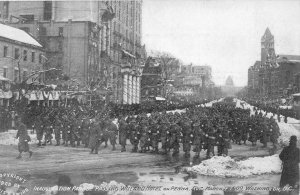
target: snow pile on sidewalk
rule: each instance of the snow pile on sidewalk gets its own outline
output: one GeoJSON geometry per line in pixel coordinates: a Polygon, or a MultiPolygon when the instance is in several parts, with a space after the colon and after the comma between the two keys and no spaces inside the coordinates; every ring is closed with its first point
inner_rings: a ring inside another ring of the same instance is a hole
{"type": "Polygon", "coordinates": [[[237,161],[228,156],[227,157],[219,156],[215,156],[210,159],[204,161],[200,164],[195,166],[186,168],[186,171],[196,173],[202,175],[212,176],[225,177],[248,177],[254,175],[268,174],[275,173],[281,173],[281,162],[277,153],[276,155],[264,157],[256,157],[250,158],[246,160],[241,161],[237,161]]]}
{"type": "MultiPolygon", "coordinates": [[[[15,138],[17,134],[17,130],[9,130],[6,132],[1,132],[0,135],[0,145],[17,145],[18,143],[18,139],[15,139],[15,138]]],[[[37,142],[36,135],[37,134],[31,134],[31,130],[28,130],[28,134],[31,138],[31,142],[28,142],[30,143],[28,144],[33,143],[37,142]]]]}
{"type": "Polygon", "coordinates": [[[278,143],[283,146],[287,146],[289,144],[289,140],[292,135],[294,135],[298,137],[300,137],[300,131],[295,128],[292,124],[284,123],[278,123],[278,127],[279,125],[281,135],[279,136],[278,143]]]}
{"type": "Polygon", "coordinates": [[[177,109],[175,110],[167,111],[167,113],[177,113],[175,112],[181,113],[185,113],[186,111],[186,109],[177,109]]]}
{"type": "Polygon", "coordinates": [[[203,104],[201,104],[202,108],[203,107],[205,106],[206,107],[212,107],[213,104],[218,102],[222,102],[224,99],[225,98],[221,98],[217,100],[214,100],[210,102],[203,104]],[[203,105],[203,106],[202,106],[202,105],[203,105]]]}
{"type": "MultiPolygon", "coordinates": [[[[289,140],[292,135],[297,135],[295,136],[300,137],[300,132],[292,125],[295,123],[299,123],[300,121],[293,118],[288,118],[288,123],[284,123],[283,121],[283,117],[282,116],[282,121],[280,122],[277,121],[277,115],[275,115],[274,118],[277,122],[278,125],[280,129],[281,134],[279,137],[278,141],[281,146],[285,146],[289,144],[289,140]],[[288,124],[291,123],[293,124],[288,124]]],[[[236,102],[236,107],[247,109],[250,109],[251,111],[251,115],[254,115],[254,107],[247,103],[238,99],[234,99],[234,102],[236,102]],[[244,107],[242,106],[243,104],[244,106],[244,107]]],[[[273,113],[267,113],[267,117],[269,117],[273,116],[273,113]]],[[[263,112],[262,110],[263,115],[265,114],[264,110],[263,112]]]]}

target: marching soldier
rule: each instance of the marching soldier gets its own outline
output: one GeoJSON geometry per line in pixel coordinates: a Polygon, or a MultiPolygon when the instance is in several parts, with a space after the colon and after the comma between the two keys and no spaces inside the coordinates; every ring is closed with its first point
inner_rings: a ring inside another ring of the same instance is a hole
{"type": "Polygon", "coordinates": [[[191,121],[187,118],[185,118],[182,123],[182,131],[183,137],[182,141],[183,145],[183,150],[185,153],[185,157],[190,157],[191,144],[193,136],[191,128],[191,121]]]}
{"type": "Polygon", "coordinates": [[[106,127],[106,128],[109,133],[109,140],[111,144],[113,147],[112,151],[113,149],[113,151],[117,149],[115,147],[117,138],[118,130],[117,126],[110,120],[108,120],[106,127]]]}
{"type": "Polygon", "coordinates": [[[228,155],[228,151],[230,144],[229,135],[227,130],[223,130],[219,135],[217,140],[218,150],[218,154],[219,156],[223,155],[227,156],[228,155]]]}
{"type": "Polygon", "coordinates": [[[167,154],[169,152],[170,142],[170,130],[169,132],[170,127],[170,123],[167,121],[163,120],[161,123],[161,141],[163,152],[163,154],[167,154]]]}
{"type": "Polygon", "coordinates": [[[196,153],[195,157],[198,158],[200,157],[200,153],[202,149],[203,135],[203,131],[200,126],[200,122],[198,121],[197,121],[193,123],[193,132],[194,136],[193,143],[194,146],[193,151],[194,152],[196,153]]]}
{"type": "Polygon", "coordinates": [[[145,153],[147,150],[147,148],[150,144],[150,139],[148,131],[148,126],[144,124],[143,124],[141,128],[141,132],[140,145],[141,150],[140,151],[141,153],[145,153]]]}
{"type": "Polygon", "coordinates": [[[45,147],[46,143],[50,143],[50,145],[52,145],[52,141],[53,135],[52,137],[53,130],[53,126],[51,122],[50,120],[49,122],[49,117],[46,117],[45,120],[46,128],[45,126],[46,133],[45,131],[44,142],[43,146],[44,145],[45,147]]]}
{"type": "Polygon", "coordinates": [[[58,116],[56,116],[55,119],[54,134],[55,134],[56,146],[59,146],[60,145],[61,133],[61,129],[62,129],[61,125],[62,125],[61,121],[60,121],[58,116]]]}
{"type": "Polygon", "coordinates": [[[38,143],[37,145],[40,146],[42,145],[42,142],[44,130],[44,124],[40,116],[37,118],[36,132],[38,143]]]}
{"type": "Polygon", "coordinates": [[[285,115],[284,118],[284,122],[287,123],[287,115],[285,115]]]}
{"type": "Polygon", "coordinates": [[[268,147],[267,146],[268,136],[268,132],[267,134],[268,127],[266,123],[264,122],[262,125],[262,127],[260,133],[260,141],[263,145],[264,148],[268,147]]]}
{"type": "Polygon", "coordinates": [[[246,122],[244,121],[243,120],[242,128],[241,133],[242,131],[242,137],[241,138],[244,143],[245,146],[246,144],[247,139],[248,141],[248,131],[247,126],[248,126],[246,122]]]}
{"type": "Polygon", "coordinates": [[[92,153],[98,154],[98,149],[100,145],[99,144],[99,138],[100,140],[98,129],[95,123],[93,122],[95,121],[91,121],[90,135],[89,140],[89,148],[91,149],[90,154],[94,154],[92,153]]]}
{"type": "Polygon", "coordinates": [[[211,123],[208,123],[208,130],[205,136],[206,136],[207,152],[207,153],[206,157],[209,158],[213,156],[214,156],[214,147],[216,139],[215,135],[215,131],[211,125],[211,123]]]}
{"type": "Polygon", "coordinates": [[[84,121],[83,119],[82,126],[82,132],[81,137],[82,143],[86,149],[88,147],[89,139],[89,134],[91,126],[89,120],[90,119],[85,119],[84,121]]]}
{"type": "Polygon", "coordinates": [[[67,119],[66,119],[64,127],[64,142],[66,147],[68,147],[70,141],[71,146],[73,144],[72,141],[72,136],[71,138],[72,134],[72,127],[71,122],[67,119]]]}
{"type": "Polygon", "coordinates": [[[26,126],[19,120],[18,123],[18,131],[16,137],[16,139],[19,139],[18,148],[19,152],[19,156],[16,158],[18,159],[22,158],[22,152],[27,152],[29,153],[29,157],[31,157],[33,153],[34,152],[30,151],[28,142],[32,141],[31,140],[30,136],[28,135],[26,126]]]}
{"type": "Polygon", "coordinates": [[[77,146],[80,146],[80,143],[82,135],[82,130],[83,132],[82,127],[82,122],[81,120],[77,120],[73,122],[75,122],[75,128],[73,132],[74,132],[74,141],[75,141],[77,146]]]}
{"type": "Polygon", "coordinates": [[[130,141],[133,146],[132,152],[137,152],[138,148],[139,141],[137,131],[137,127],[136,120],[134,119],[132,119],[129,124],[128,127],[130,134],[130,141]]]}
{"type": "Polygon", "coordinates": [[[127,124],[124,117],[121,117],[119,121],[118,120],[119,124],[119,144],[120,144],[122,148],[121,147],[121,152],[125,152],[126,151],[126,147],[127,133],[127,128],[128,130],[127,124]]]}
{"type": "Polygon", "coordinates": [[[175,121],[173,121],[170,128],[170,136],[171,134],[170,143],[170,149],[173,149],[173,153],[172,155],[174,156],[179,154],[179,149],[180,147],[179,142],[180,144],[181,129],[179,125],[177,125],[175,121]]]}
{"type": "Polygon", "coordinates": [[[158,153],[158,147],[160,132],[156,121],[152,120],[149,127],[150,128],[149,131],[152,149],[153,154],[154,153],[158,153]]]}

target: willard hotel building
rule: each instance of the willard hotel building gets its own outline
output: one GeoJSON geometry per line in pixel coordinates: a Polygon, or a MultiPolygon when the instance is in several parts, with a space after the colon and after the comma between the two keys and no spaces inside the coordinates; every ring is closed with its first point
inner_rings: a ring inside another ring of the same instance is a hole
{"type": "Polygon", "coordinates": [[[0,2],[1,22],[5,24],[21,29],[29,33],[33,36],[41,43],[52,66],[60,68],[72,79],[82,84],[82,86],[92,83],[101,83],[99,90],[99,94],[108,94],[109,101],[119,104],[136,104],[140,103],[141,81],[141,68],[144,64],[146,56],[145,47],[141,42],[142,38],[141,26],[142,24],[142,0],[137,0],[127,1],[123,0],[95,1],[91,0],[89,1],[4,1],[0,2]]]}

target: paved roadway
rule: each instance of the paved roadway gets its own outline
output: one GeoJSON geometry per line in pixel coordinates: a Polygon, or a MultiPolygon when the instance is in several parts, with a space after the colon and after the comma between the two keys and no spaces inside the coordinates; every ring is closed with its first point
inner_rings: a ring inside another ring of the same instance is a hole
{"type": "MultiPolygon", "coordinates": [[[[0,173],[13,173],[21,176],[27,179],[23,186],[33,190],[35,186],[53,186],[57,184],[59,176],[64,175],[70,177],[71,183],[77,186],[83,183],[91,183],[99,186],[103,182],[109,182],[113,180],[120,183],[127,184],[133,184],[173,186],[179,186],[184,183],[186,185],[220,185],[224,184],[233,185],[231,184],[239,185],[253,183],[253,185],[262,185],[262,181],[265,186],[277,186],[279,182],[279,175],[269,175],[254,177],[246,179],[222,178],[203,176],[197,176],[197,178],[189,178],[187,174],[182,173],[179,171],[181,167],[200,163],[204,159],[197,160],[193,159],[193,152],[191,158],[187,159],[183,157],[183,151],[179,157],[150,154],[151,153],[129,153],[130,145],[127,152],[120,152],[120,147],[118,146],[116,151],[111,151],[110,145],[106,149],[102,144],[99,154],[89,154],[89,150],[81,147],[77,148],[58,146],[54,146],[38,147],[32,144],[31,148],[34,153],[31,159],[28,158],[27,154],[23,154],[23,159],[17,161],[16,156],[18,155],[17,146],[2,146],[0,148],[0,173]]],[[[237,159],[247,158],[253,156],[262,156],[269,155],[269,148],[263,150],[260,145],[255,151],[248,146],[240,145],[233,145],[233,147],[229,152],[231,156],[237,159]]],[[[32,191],[28,194],[41,194],[41,192],[36,192],[32,191]]],[[[201,152],[201,157],[205,156],[205,152],[201,152]]]]}

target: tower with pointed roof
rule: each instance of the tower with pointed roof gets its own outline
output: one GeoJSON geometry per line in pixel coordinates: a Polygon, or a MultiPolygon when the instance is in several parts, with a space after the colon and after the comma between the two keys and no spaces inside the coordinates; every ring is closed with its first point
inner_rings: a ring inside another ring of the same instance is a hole
{"type": "Polygon", "coordinates": [[[274,37],[271,33],[269,29],[270,28],[267,28],[264,34],[261,39],[261,65],[264,66],[270,66],[274,64],[275,64],[276,58],[276,56],[274,46],[274,37]]]}

